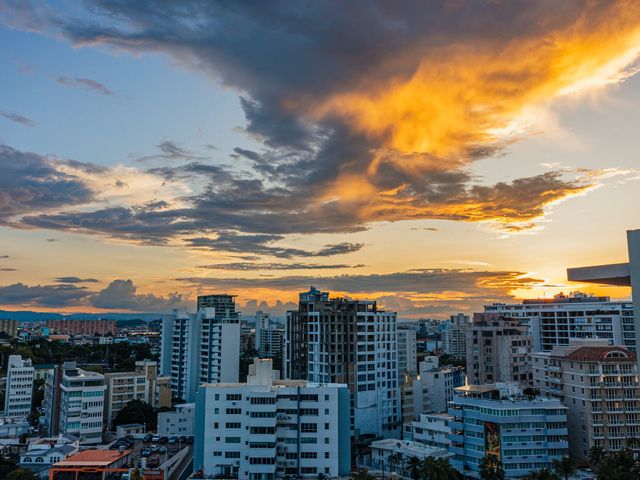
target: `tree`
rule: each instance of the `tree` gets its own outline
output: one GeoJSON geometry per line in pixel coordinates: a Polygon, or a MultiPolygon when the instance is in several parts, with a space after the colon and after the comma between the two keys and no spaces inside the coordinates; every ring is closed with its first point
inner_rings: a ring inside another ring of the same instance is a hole
{"type": "Polygon", "coordinates": [[[136,399],[127,403],[124,408],[120,410],[113,421],[113,426],[114,428],[119,425],[138,423],[146,425],[146,429],[149,431],[155,431],[157,424],[157,416],[152,407],[145,402],[136,399]]]}
{"type": "Polygon", "coordinates": [[[505,480],[505,474],[502,463],[496,456],[492,455],[485,455],[480,464],[480,470],[479,468],[480,477],[484,480],[505,480]]]}
{"type": "Polygon", "coordinates": [[[558,475],[563,477],[564,480],[568,480],[570,476],[574,473],[577,467],[574,460],[568,456],[564,456],[559,460],[553,460],[552,464],[554,470],[558,475]]]}
{"type": "Polygon", "coordinates": [[[533,470],[523,478],[526,480],[559,480],[559,475],[554,471],[545,468],[538,470],[533,470]]]}
{"type": "Polygon", "coordinates": [[[397,453],[389,455],[388,460],[388,461],[390,465],[390,469],[392,472],[397,471],[397,467],[401,461],[402,459],[401,454],[397,453]]]}
{"type": "Polygon", "coordinates": [[[5,478],[7,480],[38,480],[38,477],[34,473],[27,469],[17,468],[10,472],[5,478]]]}
{"type": "Polygon", "coordinates": [[[597,446],[593,446],[589,451],[588,459],[592,467],[597,467],[605,455],[604,449],[600,447],[597,446]]]}
{"type": "Polygon", "coordinates": [[[410,475],[412,480],[420,480],[420,474],[421,460],[417,457],[410,457],[408,461],[409,471],[410,469],[410,475]]]}
{"type": "Polygon", "coordinates": [[[18,468],[18,466],[16,462],[12,460],[7,459],[3,457],[0,457],[0,478],[7,478],[8,474],[14,470],[18,468]]]}
{"type": "Polygon", "coordinates": [[[424,480],[457,480],[462,478],[461,474],[451,466],[447,460],[440,458],[428,457],[421,461],[420,470],[420,478],[424,480]]]}
{"type": "Polygon", "coordinates": [[[351,475],[351,479],[354,480],[376,480],[374,476],[371,474],[369,472],[365,467],[364,469],[360,469],[355,472],[354,471],[351,475]]]}
{"type": "Polygon", "coordinates": [[[619,451],[615,452],[609,452],[604,455],[597,466],[596,473],[598,480],[637,480],[640,478],[637,471],[637,463],[634,459],[631,451],[619,451]]]}

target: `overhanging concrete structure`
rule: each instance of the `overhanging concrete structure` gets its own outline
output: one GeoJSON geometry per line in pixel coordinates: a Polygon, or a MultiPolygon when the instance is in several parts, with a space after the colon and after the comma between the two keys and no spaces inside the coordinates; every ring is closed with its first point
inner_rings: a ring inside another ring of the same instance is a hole
{"type": "Polygon", "coordinates": [[[627,241],[629,262],[614,264],[593,266],[567,269],[567,277],[569,281],[573,281],[608,285],[623,286],[630,286],[632,291],[632,299],[634,306],[634,318],[636,337],[636,345],[640,345],[640,230],[629,230],[627,233],[627,241]]]}

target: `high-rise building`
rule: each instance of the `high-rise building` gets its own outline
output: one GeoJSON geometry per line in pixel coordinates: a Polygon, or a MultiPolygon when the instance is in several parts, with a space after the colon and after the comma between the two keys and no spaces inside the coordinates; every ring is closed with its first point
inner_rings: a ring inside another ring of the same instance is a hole
{"type": "Polygon", "coordinates": [[[77,368],[75,362],[64,362],[62,369],[62,375],[60,380],[58,428],[58,433],[75,435],[82,444],[96,444],[102,441],[104,410],[105,384],[103,375],[97,372],[87,371],[77,368]]]}
{"type": "Polygon", "coordinates": [[[272,359],[256,359],[249,372],[246,384],[205,384],[198,390],[196,404],[194,470],[203,469],[205,475],[220,475],[226,478],[263,479],[311,477],[335,478],[350,475],[349,394],[346,384],[321,384],[297,380],[278,380],[278,372],[272,369],[272,359]]]}
{"type": "Polygon", "coordinates": [[[24,359],[19,355],[10,355],[8,360],[4,409],[6,417],[13,418],[28,418],[31,412],[34,378],[34,369],[31,359],[24,359]]]}
{"type": "Polygon", "coordinates": [[[17,337],[18,333],[19,322],[14,319],[0,319],[0,333],[3,332],[11,338],[17,337]]]}
{"type": "Polygon", "coordinates": [[[100,319],[94,320],[81,320],[61,319],[59,320],[46,320],[46,328],[52,333],[67,335],[81,335],[92,336],[96,335],[103,336],[110,332],[114,336],[116,333],[116,320],[104,320],[100,319]]]}
{"type": "Polygon", "coordinates": [[[584,340],[572,342],[569,346],[556,347],[550,352],[533,353],[533,365],[534,385],[544,394],[559,398],[567,408],[570,453],[573,457],[583,460],[588,460],[589,450],[593,447],[599,447],[608,451],[631,449],[640,452],[640,447],[634,439],[640,437],[640,386],[635,353],[621,346],[609,346],[606,340],[584,340]]]}
{"type": "Polygon", "coordinates": [[[259,352],[261,347],[262,340],[261,335],[262,331],[268,330],[270,327],[270,314],[261,311],[257,311],[255,315],[255,350],[259,352]]]}
{"type": "Polygon", "coordinates": [[[568,444],[566,407],[558,400],[545,397],[530,398],[522,395],[521,390],[514,385],[471,385],[457,388],[453,401],[450,405],[449,414],[454,417],[449,423],[451,430],[449,452],[453,454],[450,463],[467,478],[480,478],[480,464],[486,455],[495,456],[502,462],[506,478],[522,478],[533,470],[552,469],[554,460],[558,460],[567,455],[568,444]]]}
{"type": "Polygon", "coordinates": [[[258,353],[259,357],[263,358],[268,357],[274,357],[282,355],[284,349],[285,335],[285,330],[275,324],[271,324],[270,314],[258,311],[255,316],[255,349],[258,353]]]}
{"type": "Polygon", "coordinates": [[[636,331],[632,302],[612,301],[607,296],[593,296],[574,291],[571,295],[557,294],[553,298],[527,299],[520,304],[492,304],[484,307],[484,314],[477,315],[488,319],[501,317],[517,319],[520,323],[527,326],[533,341],[533,351],[549,351],[556,346],[569,344],[571,340],[587,339],[591,338],[608,340],[610,345],[622,345],[634,351],[636,344],[636,331]]]}
{"type": "Polygon", "coordinates": [[[256,337],[255,332],[255,328],[248,325],[241,325],[240,330],[240,353],[243,354],[250,352],[255,352],[255,339],[256,337]]]}
{"type": "Polygon", "coordinates": [[[139,400],[149,404],[155,409],[163,407],[170,407],[172,398],[171,389],[171,378],[159,376],[157,362],[148,360],[135,362],[135,370],[131,372],[118,372],[105,374],[106,393],[105,398],[105,422],[111,424],[120,410],[133,400],[139,400]]]}
{"type": "Polygon", "coordinates": [[[467,329],[467,355],[466,359],[467,367],[467,379],[470,384],[480,385],[501,382],[518,382],[524,385],[532,384],[532,375],[530,354],[532,350],[532,338],[528,333],[527,327],[520,324],[518,320],[498,318],[490,318],[472,322],[467,329]]]}
{"type": "Polygon", "coordinates": [[[466,357],[466,331],[470,322],[470,317],[461,313],[451,316],[446,328],[443,329],[442,334],[442,348],[444,352],[450,355],[461,358],[466,357]]]}
{"type": "Polygon", "coordinates": [[[329,294],[312,288],[309,292],[301,293],[298,311],[287,311],[286,365],[288,378],[304,379],[314,382],[347,384],[351,393],[352,411],[352,434],[357,437],[377,436],[390,437],[400,432],[401,412],[397,366],[396,313],[379,309],[375,301],[349,300],[342,298],[329,299],[329,294]]]}
{"type": "Polygon", "coordinates": [[[417,353],[416,330],[411,328],[403,328],[402,325],[398,325],[397,332],[397,341],[398,375],[399,380],[402,382],[405,374],[415,374],[417,371],[417,353]]]}
{"type": "Polygon", "coordinates": [[[448,403],[453,399],[454,389],[465,384],[465,373],[463,367],[445,366],[440,366],[438,356],[428,356],[419,365],[419,373],[411,375],[405,375],[405,381],[401,387],[402,409],[403,424],[418,418],[421,414],[431,412],[446,412],[448,403]]]}
{"type": "Polygon", "coordinates": [[[172,389],[174,396],[188,402],[194,401],[197,388],[201,383],[228,382],[237,382],[239,378],[240,332],[239,313],[235,311],[232,295],[209,295],[198,297],[199,310],[195,313],[177,312],[163,317],[161,347],[161,374],[170,376],[172,389]]]}

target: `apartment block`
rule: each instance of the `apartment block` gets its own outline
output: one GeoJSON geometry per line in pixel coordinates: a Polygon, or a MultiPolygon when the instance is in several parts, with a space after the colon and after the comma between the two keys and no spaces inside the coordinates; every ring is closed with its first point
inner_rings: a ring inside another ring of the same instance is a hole
{"type": "Polygon", "coordinates": [[[105,398],[105,421],[110,425],[121,410],[132,400],[139,400],[147,403],[154,408],[167,407],[171,406],[172,393],[170,377],[162,377],[158,375],[158,367],[157,362],[149,360],[135,362],[135,370],[131,372],[118,372],[105,374],[106,393],[105,398]]]}
{"type": "Polygon", "coordinates": [[[593,296],[574,291],[569,295],[559,294],[547,299],[527,299],[521,304],[494,304],[483,307],[486,317],[505,317],[517,319],[522,324],[527,326],[532,337],[534,351],[549,351],[556,346],[568,345],[572,340],[589,339],[605,339],[612,345],[620,345],[635,351],[636,343],[636,327],[634,323],[633,302],[612,301],[606,296],[593,296]]]}
{"type": "Polygon", "coordinates": [[[640,448],[633,439],[640,437],[640,386],[635,352],[620,346],[609,346],[606,340],[573,341],[569,346],[555,347],[552,352],[533,353],[533,366],[534,384],[543,394],[559,398],[567,408],[570,454],[576,458],[587,461],[589,452],[592,447],[599,447],[610,452],[629,448],[638,453],[640,448]]]}
{"type": "Polygon", "coordinates": [[[392,437],[400,434],[401,422],[401,411],[397,359],[396,314],[379,309],[375,301],[349,300],[342,298],[330,299],[328,292],[322,292],[312,287],[310,291],[301,293],[298,311],[287,311],[286,378],[303,379],[313,382],[348,384],[351,395],[352,421],[352,434],[357,437],[392,437]]]}
{"type": "Polygon", "coordinates": [[[98,336],[106,335],[107,333],[116,334],[116,320],[104,320],[100,319],[96,320],[66,320],[46,320],[46,327],[50,333],[75,336],[75,335],[98,336]]]}
{"type": "Polygon", "coordinates": [[[450,316],[450,320],[444,323],[441,333],[442,337],[442,348],[445,353],[460,358],[466,358],[466,331],[470,322],[470,317],[461,313],[450,316]]]}
{"type": "Polygon", "coordinates": [[[351,469],[349,423],[349,392],[346,385],[314,383],[301,380],[278,380],[278,372],[273,370],[271,359],[255,359],[245,384],[206,384],[199,388],[196,404],[194,470],[202,469],[206,475],[255,480],[269,480],[277,478],[310,477],[336,478],[349,475],[351,469]]]}
{"type": "Polygon", "coordinates": [[[482,320],[478,320],[469,325],[467,332],[467,379],[470,384],[480,385],[501,382],[518,382],[524,385],[532,384],[532,373],[530,356],[532,349],[532,338],[528,331],[527,326],[523,325],[517,320],[506,318],[486,318],[482,320]]]}
{"type": "Polygon", "coordinates": [[[29,417],[31,411],[34,380],[34,368],[30,359],[24,359],[19,355],[10,355],[8,359],[4,409],[4,415],[9,418],[24,418],[29,417]]]}
{"type": "Polygon", "coordinates": [[[451,441],[449,437],[451,432],[450,422],[454,418],[447,413],[430,413],[426,414],[420,414],[418,419],[404,424],[403,429],[403,439],[438,448],[448,450],[451,441]]]}
{"type": "Polygon", "coordinates": [[[518,478],[523,477],[532,471],[544,468],[552,469],[554,460],[559,460],[568,453],[567,409],[559,400],[545,397],[532,398],[523,396],[521,390],[515,385],[470,385],[458,388],[449,409],[449,413],[453,418],[449,423],[451,430],[449,452],[454,455],[450,460],[451,464],[466,477],[480,478],[479,467],[484,455],[493,455],[502,462],[506,478],[518,478]]]}
{"type": "Polygon", "coordinates": [[[174,436],[194,436],[195,403],[180,404],[175,406],[175,411],[158,412],[158,427],[157,432],[159,435],[174,436]]]}
{"type": "Polygon", "coordinates": [[[14,338],[18,336],[19,323],[17,320],[11,319],[0,319],[0,332],[6,333],[10,338],[14,338]]]}
{"type": "Polygon", "coordinates": [[[403,381],[405,373],[410,374],[415,374],[417,371],[417,355],[416,330],[411,328],[405,328],[401,325],[398,325],[397,332],[397,341],[398,377],[401,382],[403,381]]]}

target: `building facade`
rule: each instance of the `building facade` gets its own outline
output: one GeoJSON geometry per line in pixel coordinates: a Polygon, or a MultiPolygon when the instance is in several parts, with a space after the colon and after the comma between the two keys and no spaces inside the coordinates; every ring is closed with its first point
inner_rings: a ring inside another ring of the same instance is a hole
{"type": "Polygon", "coordinates": [[[351,393],[352,419],[352,434],[357,437],[393,437],[401,432],[401,411],[397,359],[396,314],[379,309],[375,301],[349,300],[341,298],[329,299],[329,293],[321,292],[313,288],[309,292],[301,293],[298,311],[287,312],[287,329],[285,365],[287,378],[304,379],[314,382],[347,384],[351,393]]]}
{"type": "Polygon", "coordinates": [[[4,410],[4,415],[9,418],[28,418],[31,412],[34,378],[34,369],[31,359],[24,359],[19,355],[10,355],[8,358],[4,410]]]}
{"type": "Polygon", "coordinates": [[[459,312],[458,314],[452,315],[447,323],[447,327],[442,330],[442,348],[445,353],[460,358],[466,358],[466,331],[470,321],[470,317],[459,312]]]}
{"type": "Polygon", "coordinates": [[[63,320],[46,320],[46,327],[50,333],[69,335],[103,336],[109,333],[115,336],[116,332],[116,320],[63,320]]]}
{"type": "Polygon", "coordinates": [[[194,436],[195,403],[180,404],[175,406],[175,411],[158,412],[158,428],[157,432],[159,435],[176,436],[194,436]]]}
{"type": "Polygon", "coordinates": [[[635,353],[626,348],[618,346],[609,346],[606,341],[573,341],[569,346],[556,347],[550,352],[533,353],[534,386],[544,394],[559,398],[567,408],[570,453],[573,457],[587,461],[590,448],[599,447],[608,451],[615,451],[629,448],[639,453],[640,447],[634,439],[640,437],[640,386],[635,353]]]}
{"type": "Polygon", "coordinates": [[[277,380],[277,371],[272,370],[272,359],[257,359],[250,369],[246,384],[207,384],[199,388],[196,404],[194,470],[202,469],[205,474],[253,480],[268,480],[291,477],[336,478],[350,473],[349,394],[346,385],[313,383],[304,381],[277,380]]]}
{"type": "Polygon", "coordinates": [[[531,354],[532,350],[532,337],[528,333],[528,329],[517,320],[491,317],[475,321],[467,328],[467,378],[469,383],[477,385],[488,384],[499,382],[517,382],[524,385],[532,384],[531,354]]]}
{"type": "Polygon", "coordinates": [[[481,462],[485,455],[493,455],[501,461],[507,478],[517,478],[525,476],[533,470],[552,469],[554,460],[559,460],[568,453],[568,440],[566,408],[559,400],[539,397],[532,400],[521,395],[518,388],[514,386],[498,387],[494,385],[470,385],[456,389],[454,401],[450,404],[449,413],[453,418],[449,423],[451,429],[449,450],[453,455],[449,462],[461,473],[467,477],[480,478],[479,471],[481,462]]]}
{"type": "Polygon", "coordinates": [[[19,322],[13,319],[0,319],[0,332],[6,333],[10,338],[14,338],[18,336],[19,322]]]}
{"type": "Polygon", "coordinates": [[[397,341],[398,375],[399,380],[403,381],[405,373],[410,374],[415,374],[417,371],[417,355],[416,330],[411,328],[404,328],[399,324],[397,331],[397,341]]]}
{"type": "Polygon", "coordinates": [[[132,400],[139,400],[149,404],[154,408],[170,407],[172,397],[170,377],[162,377],[158,375],[158,366],[156,361],[144,360],[135,362],[135,371],[129,372],[105,373],[106,394],[105,399],[105,421],[110,425],[121,410],[132,400]]]}
{"type": "Polygon", "coordinates": [[[450,423],[453,417],[447,413],[429,413],[427,414],[421,414],[418,419],[404,424],[403,429],[403,439],[412,441],[426,445],[447,450],[451,443],[450,437],[451,430],[450,423]]]}

